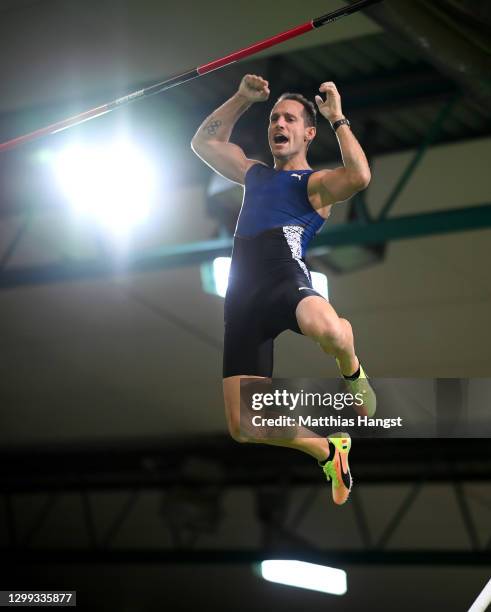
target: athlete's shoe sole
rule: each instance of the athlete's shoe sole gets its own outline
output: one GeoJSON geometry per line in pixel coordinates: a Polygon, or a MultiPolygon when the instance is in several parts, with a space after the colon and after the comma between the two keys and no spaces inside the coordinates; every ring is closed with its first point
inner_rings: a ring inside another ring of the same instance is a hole
{"type": "Polygon", "coordinates": [[[335,504],[340,505],[345,503],[349,496],[353,483],[349,467],[348,457],[351,447],[351,439],[349,434],[339,434],[339,436],[328,436],[328,444],[332,444],[334,452],[333,457],[331,448],[328,462],[321,466],[328,481],[332,482],[332,497],[335,504]]]}
{"type": "MultiPolygon", "coordinates": [[[[360,363],[360,376],[355,380],[351,380],[344,378],[344,382],[350,394],[356,397],[353,406],[354,410],[361,416],[373,417],[376,412],[377,402],[376,395],[360,363]]],[[[337,360],[338,366],[339,368],[339,361],[337,360]]]]}

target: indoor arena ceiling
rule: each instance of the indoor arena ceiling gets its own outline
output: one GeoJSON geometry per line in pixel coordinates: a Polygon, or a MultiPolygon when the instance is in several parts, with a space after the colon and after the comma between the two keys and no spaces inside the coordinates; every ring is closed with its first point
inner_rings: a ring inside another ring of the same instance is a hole
{"type": "MultiPolygon", "coordinates": [[[[478,74],[464,70],[458,75],[442,59],[442,49],[425,49],[412,30],[402,33],[393,12],[401,0],[391,0],[369,10],[381,27],[359,13],[332,26],[330,30],[314,32],[274,48],[250,60],[241,62],[97,120],[78,129],[82,134],[110,128],[124,121],[134,134],[144,134],[153,149],[171,148],[177,164],[176,173],[188,183],[208,181],[209,170],[194,158],[189,160],[189,140],[202,119],[234,91],[243,73],[258,73],[270,80],[273,100],[284,91],[299,91],[312,98],[322,80],[334,80],[342,94],[344,111],[370,156],[419,147],[430,131],[435,145],[491,135],[491,124],[478,74]],[[437,125],[440,113],[449,106],[441,125],[437,125]]],[[[254,23],[251,17],[257,7],[237,5],[236,21],[247,21],[247,29],[231,24],[236,39],[217,44],[214,34],[223,18],[231,19],[226,5],[212,4],[206,12],[198,7],[191,20],[182,7],[174,7],[173,22],[186,30],[182,32],[166,28],[165,3],[105,2],[101,5],[88,2],[45,0],[41,2],[0,3],[3,14],[0,30],[3,49],[0,77],[10,85],[0,101],[0,141],[5,140],[128,93],[178,71],[189,68],[233,50],[329,10],[340,3],[310,2],[308,7],[294,7],[292,2],[282,3],[282,11],[269,6],[268,24],[275,23],[274,12],[278,11],[275,28],[254,23]],[[113,18],[119,25],[109,40],[104,30],[113,18]],[[58,37],[53,34],[64,18],[64,26],[58,37]],[[67,36],[73,37],[73,44],[67,48],[67,36]],[[160,35],[152,24],[160,21],[160,35]]],[[[269,159],[266,131],[267,111],[258,104],[239,123],[233,136],[251,156],[269,159]]],[[[433,2],[433,9],[450,7],[464,15],[459,27],[478,30],[490,15],[484,3],[433,2]]],[[[338,144],[321,122],[316,139],[310,151],[311,165],[339,162],[338,144]]],[[[0,176],[6,173],[5,183],[23,176],[22,155],[4,155],[0,176]]],[[[26,205],[3,196],[0,208],[4,213],[26,205]]],[[[485,49],[479,47],[477,34],[474,52],[485,62],[485,49]]],[[[426,9],[424,1],[411,3],[412,8],[426,9]]],[[[444,24],[451,31],[453,22],[444,24]]]]}

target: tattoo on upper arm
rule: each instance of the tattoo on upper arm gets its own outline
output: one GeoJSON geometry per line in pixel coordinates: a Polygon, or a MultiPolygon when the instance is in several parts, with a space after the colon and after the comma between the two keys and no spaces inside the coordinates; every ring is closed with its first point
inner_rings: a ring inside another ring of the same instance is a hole
{"type": "Polygon", "coordinates": [[[210,136],[214,135],[217,133],[218,129],[222,124],[221,120],[216,119],[212,119],[204,128],[204,130],[206,130],[210,136]]]}

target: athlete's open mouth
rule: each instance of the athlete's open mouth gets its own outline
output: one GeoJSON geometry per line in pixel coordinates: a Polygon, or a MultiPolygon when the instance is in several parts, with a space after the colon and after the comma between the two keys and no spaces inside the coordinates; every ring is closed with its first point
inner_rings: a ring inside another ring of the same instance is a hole
{"type": "Polygon", "coordinates": [[[279,144],[288,142],[288,138],[285,135],[281,134],[277,134],[273,136],[273,141],[275,144],[279,144]]]}

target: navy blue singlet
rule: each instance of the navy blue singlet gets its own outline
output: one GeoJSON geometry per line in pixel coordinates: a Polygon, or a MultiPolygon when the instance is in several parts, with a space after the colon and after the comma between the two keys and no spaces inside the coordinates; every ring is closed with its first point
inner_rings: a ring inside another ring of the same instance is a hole
{"type": "Polygon", "coordinates": [[[259,163],[249,168],[245,178],[245,188],[243,202],[236,229],[236,235],[242,237],[253,237],[266,230],[284,226],[296,226],[303,227],[302,246],[302,257],[307,245],[324,223],[324,219],[315,211],[309,201],[307,193],[307,186],[308,178],[315,171],[311,170],[278,171],[259,163]]]}

